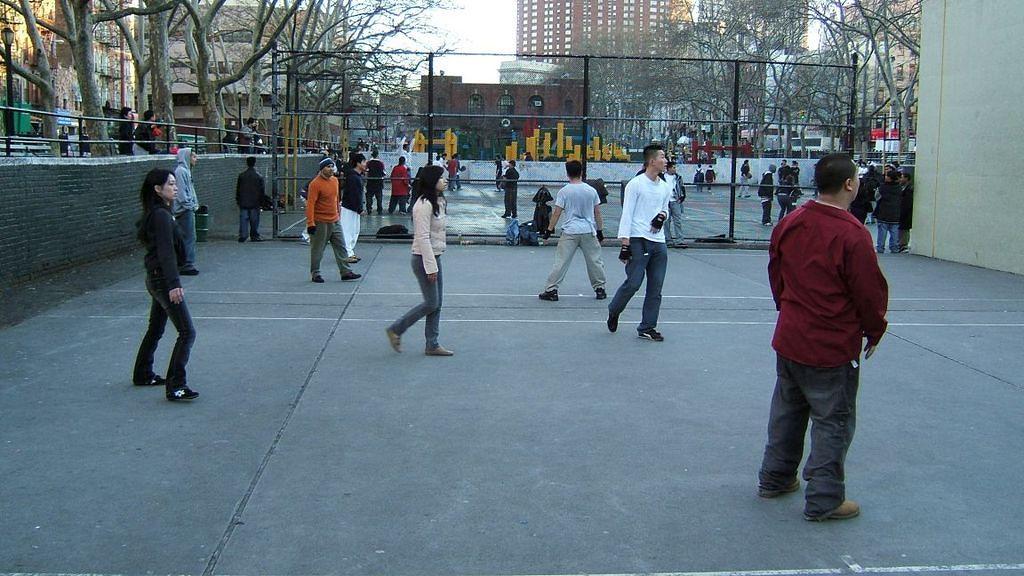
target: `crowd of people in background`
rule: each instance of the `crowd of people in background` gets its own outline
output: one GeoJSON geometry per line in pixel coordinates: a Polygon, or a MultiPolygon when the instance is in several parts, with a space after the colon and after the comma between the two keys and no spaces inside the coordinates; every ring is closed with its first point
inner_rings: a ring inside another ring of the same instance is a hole
{"type": "MultiPolygon", "coordinates": [[[[815,168],[816,199],[793,212],[789,199],[780,201],[779,225],[773,230],[769,251],[768,275],[779,316],[772,344],[775,350],[777,381],[769,416],[768,435],[758,479],[757,495],[770,500],[800,490],[799,470],[808,424],[813,439],[803,477],[807,482],[803,515],[809,521],[842,520],[858,516],[861,506],[846,497],[843,464],[853,436],[861,348],[869,359],[885,333],[888,289],[863,222],[870,202],[878,224],[876,251],[900,251],[901,233],[910,229],[901,218],[913,195],[910,172],[888,165],[877,183],[870,167],[861,176],[850,157],[836,153],[820,159],[815,168]]],[[[151,298],[149,319],[131,375],[135,386],[162,386],[169,401],[191,401],[200,395],[187,384],[186,367],[195,335],[180,276],[196,274],[194,214],[198,202],[190,174],[199,157],[189,148],[178,151],[176,170],[152,169],[141,187],[138,238],[145,247],[146,288],[151,298]],[[164,377],[153,371],[154,354],[169,319],[179,333],[164,377]]],[[[666,339],[657,329],[670,242],[678,238],[685,188],[676,167],[659,144],[645,146],[643,169],[625,185],[617,238],[625,277],[607,306],[607,329],[614,334],[628,302],[644,284],[646,288],[637,337],[659,343],[666,339]]],[[[337,179],[335,158],[323,157],[316,174],[306,186],[306,231],[310,239],[310,278],[313,283],[325,283],[319,267],[327,244],[331,244],[342,281],[361,278],[348,266],[360,260],[353,254],[361,216],[375,206],[382,212],[382,193],[366,182],[367,173],[383,182],[386,167],[373,149],[369,163],[361,151],[352,150],[337,179]]],[[[442,257],[446,250],[447,191],[453,190],[449,177],[458,177],[459,165],[455,156],[422,167],[413,182],[411,268],[424,300],[386,327],[385,335],[394,352],[402,352],[402,337],[412,325],[425,318],[425,355],[447,357],[455,353],[439,344],[443,292],[442,257]]],[[[557,192],[554,209],[542,230],[545,240],[562,225],[555,261],[539,299],[558,302],[558,289],[577,250],[582,250],[596,300],[608,298],[600,243],[604,240],[600,194],[583,179],[583,163],[573,159],[564,164],[568,183],[557,192]]],[[[237,180],[236,197],[240,210],[239,241],[259,241],[257,205],[265,195],[264,179],[255,169],[256,159],[250,156],[237,180]]],[[[768,167],[759,186],[759,195],[794,196],[799,188],[799,166],[782,161],[782,168],[768,167]]],[[[391,173],[403,194],[408,191],[407,157],[402,155],[391,173]]],[[[514,160],[502,175],[498,159],[496,176],[507,192],[514,160]]]]}

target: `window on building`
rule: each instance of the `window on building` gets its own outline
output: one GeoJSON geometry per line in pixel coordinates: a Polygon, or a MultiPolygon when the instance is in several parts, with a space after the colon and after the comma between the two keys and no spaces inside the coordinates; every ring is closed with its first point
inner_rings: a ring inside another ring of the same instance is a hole
{"type": "Polygon", "coordinates": [[[468,113],[483,113],[483,109],[484,105],[482,96],[478,94],[474,94],[469,97],[468,104],[468,113]]]}
{"type": "Polygon", "coordinates": [[[506,115],[510,115],[514,114],[514,100],[512,96],[508,94],[504,94],[498,98],[498,108],[499,114],[506,115]]]}
{"type": "Polygon", "coordinates": [[[566,98],[564,101],[563,112],[564,114],[571,115],[574,113],[574,101],[570,98],[566,98]]]}
{"type": "Polygon", "coordinates": [[[535,113],[542,113],[543,111],[544,103],[543,98],[539,95],[534,95],[530,97],[529,102],[531,111],[535,113]]]}
{"type": "Polygon", "coordinates": [[[174,106],[199,106],[199,96],[197,93],[193,94],[185,94],[172,94],[172,101],[174,106]]]}

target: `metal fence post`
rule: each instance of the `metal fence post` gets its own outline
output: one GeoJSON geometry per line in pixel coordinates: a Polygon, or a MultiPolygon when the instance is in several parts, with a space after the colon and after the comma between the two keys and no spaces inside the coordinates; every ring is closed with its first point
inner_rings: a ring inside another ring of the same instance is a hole
{"type": "MultiPolygon", "coordinates": [[[[80,114],[77,119],[78,123],[78,156],[83,157],[84,155],[82,143],[83,129],[84,125],[83,118],[80,114]]],[[[69,153],[70,156],[70,150],[69,153]]]]}
{"type": "Polygon", "coordinates": [[[272,60],[271,79],[272,83],[271,104],[271,135],[269,139],[272,143],[271,164],[270,168],[272,187],[272,237],[276,240],[279,236],[279,194],[278,171],[278,144],[277,140],[279,121],[279,112],[278,99],[279,95],[278,70],[278,45],[274,43],[272,49],[272,60]]]}
{"type": "Polygon", "coordinates": [[[733,241],[735,234],[736,206],[736,194],[737,158],[739,150],[739,131],[738,127],[739,119],[740,68],[740,60],[734,60],[733,65],[734,71],[732,116],[731,131],[731,137],[732,141],[731,154],[730,213],[728,239],[733,241]]]}
{"type": "Polygon", "coordinates": [[[582,148],[583,153],[581,159],[583,171],[583,178],[587,178],[587,170],[588,160],[586,152],[590,142],[589,124],[590,104],[590,90],[589,67],[590,60],[589,56],[583,56],[583,115],[582,124],[583,144],[582,148]]]}
{"type": "Polygon", "coordinates": [[[854,52],[852,62],[852,79],[850,93],[850,106],[847,121],[847,148],[851,157],[854,157],[855,147],[855,122],[856,100],[857,80],[859,61],[859,55],[854,52]]]}
{"type": "Polygon", "coordinates": [[[434,73],[434,52],[428,53],[428,87],[427,118],[427,165],[431,164],[433,160],[434,110],[434,85],[433,81],[434,73]]]}

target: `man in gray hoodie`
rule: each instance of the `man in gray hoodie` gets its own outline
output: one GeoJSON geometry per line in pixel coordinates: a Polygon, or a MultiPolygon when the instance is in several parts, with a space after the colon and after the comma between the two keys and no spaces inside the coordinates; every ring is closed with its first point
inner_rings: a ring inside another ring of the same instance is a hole
{"type": "Polygon", "coordinates": [[[191,169],[196,163],[199,157],[189,148],[180,148],[175,159],[177,163],[174,171],[177,189],[172,208],[175,218],[182,234],[185,251],[185,263],[179,268],[179,273],[183,275],[195,275],[199,273],[195,266],[196,239],[195,228],[195,213],[199,206],[191,175],[191,169]]]}

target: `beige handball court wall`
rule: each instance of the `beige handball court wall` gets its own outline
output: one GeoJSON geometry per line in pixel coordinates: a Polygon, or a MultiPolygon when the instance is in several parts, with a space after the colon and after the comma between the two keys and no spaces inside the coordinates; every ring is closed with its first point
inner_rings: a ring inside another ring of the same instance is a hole
{"type": "Polygon", "coordinates": [[[1024,55],[1024,0],[924,0],[920,60],[920,89],[914,221],[912,244],[914,253],[984,267],[1024,274],[1024,193],[1019,182],[1024,169],[1024,148],[1021,144],[1024,125],[1024,76],[1021,72],[1024,55]]]}

